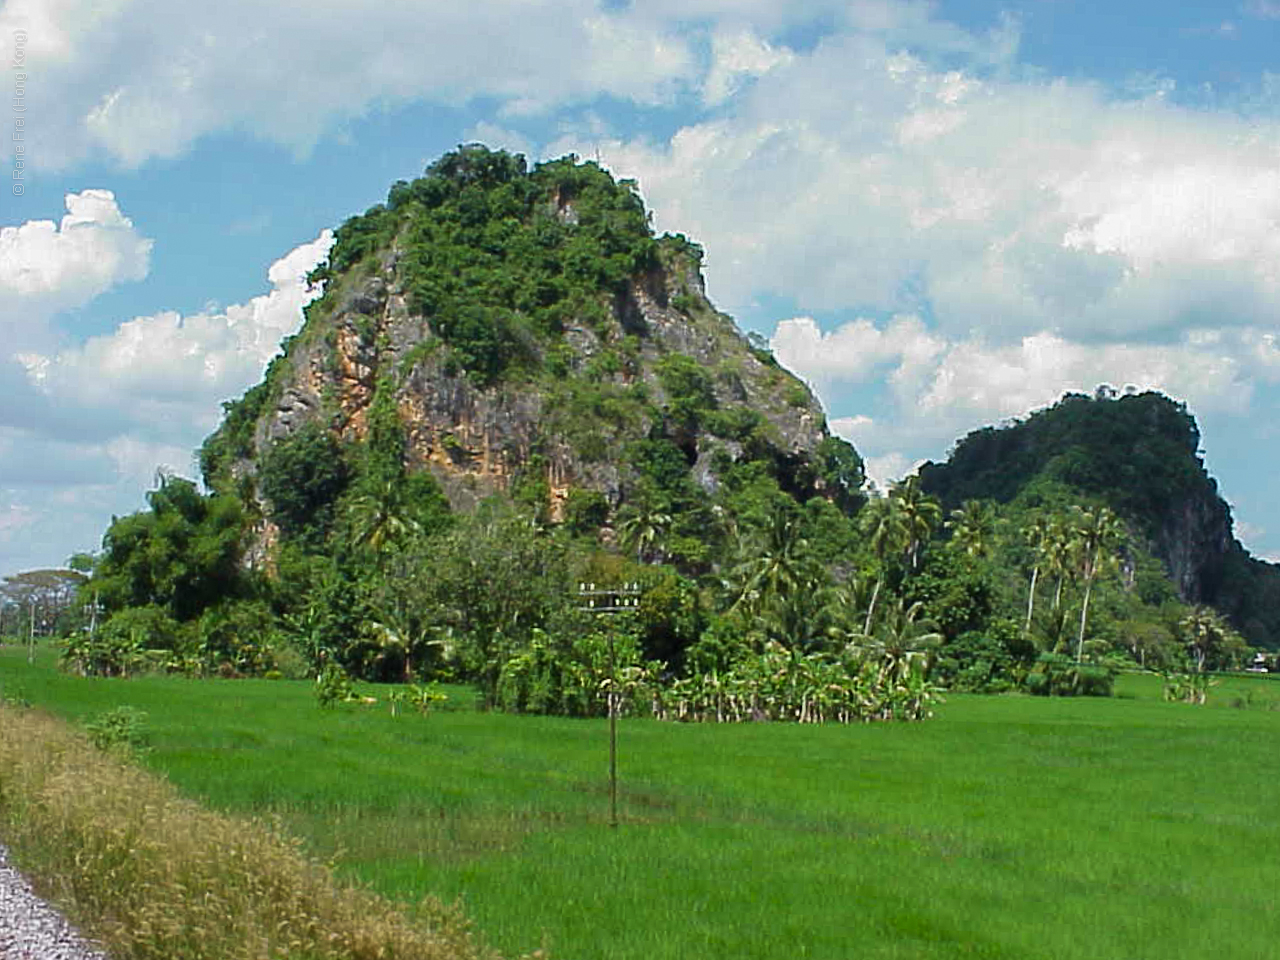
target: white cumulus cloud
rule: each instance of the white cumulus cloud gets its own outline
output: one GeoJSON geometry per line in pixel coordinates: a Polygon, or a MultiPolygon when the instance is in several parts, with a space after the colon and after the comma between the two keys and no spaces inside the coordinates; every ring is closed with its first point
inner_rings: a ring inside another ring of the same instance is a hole
{"type": "Polygon", "coordinates": [[[1280,306],[1280,123],[1270,119],[1187,109],[1158,97],[1124,98],[1089,83],[1025,79],[985,66],[975,51],[967,69],[932,67],[928,59],[890,46],[873,33],[837,35],[759,77],[733,101],[733,113],[686,125],[665,142],[613,139],[600,146],[606,161],[620,173],[638,178],[664,226],[691,234],[708,246],[710,290],[735,312],[768,294],[788,294],[806,311],[873,309],[879,312],[917,312],[953,337],[975,331],[1010,340],[1045,329],[1084,339],[1168,336],[1168,332],[1208,323],[1253,326],[1274,321],[1280,306]]]}
{"type": "Polygon", "coordinates": [[[103,155],[130,166],[182,153],[206,134],[239,130],[302,152],[311,148],[319,138],[372,111],[420,100],[455,106],[479,97],[492,98],[513,113],[530,113],[606,95],[649,104],[665,101],[697,74],[692,42],[669,21],[646,12],[642,4],[604,11],[595,0],[496,0],[464,4],[419,0],[385,3],[372,0],[229,0],[214,4],[173,3],[168,0],[9,0],[0,15],[4,35],[21,22],[29,35],[28,57],[40,65],[41,119],[28,138],[30,162],[56,168],[103,155]]]}
{"type": "Polygon", "coordinates": [[[334,239],[328,229],[311,242],[299,246],[269,267],[270,292],[220,311],[184,316],[171,311],[125,321],[113,332],[50,356],[25,355],[22,359],[35,385],[56,405],[108,412],[117,429],[143,432],[150,439],[199,441],[198,433],[216,425],[222,400],[240,393],[257,379],[283,338],[300,328],[303,307],[319,292],[307,284],[306,274],[325,258],[334,239]]]}
{"type": "Polygon", "coordinates": [[[39,325],[59,311],[80,306],[119,283],[143,279],[148,273],[152,241],[138,234],[131,220],[124,216],[111,190],[90,189],[65,195],[66,213],[57,224],[51,220],[30,220],[19,225],[0,227],[0,324],[31,335],[39,325]]]}
{"type": "Polygon", "coordinates": [[[771,340],[771,347],[784,364],[815,382],[827,383],[840,381],[861,382],[888,377],[891,384],[910,385],[927,373],[946,346],[945,341],[931,332],[919,317],[912,315],[894,316],[883,328],[870,319],[859,319],[841,326],[832,333],[824,333],[813,318],[803,317],[780,321],[771,340]]]}
{"type": "Polygon", "coordinates": [[[813,384],[827,408],[832,411],[831,430],[854,443],[868,462],[868,475],[880,483],[903,476],[925,458],[942,456],[951,442],[977,427],[1009,420],[1054,403],[1066,392],[1091,393],[1103,383],[1117,390],[1155,390],[1184,401],[1201,416],[1245,418],[1270,400],[1262,391],[1280,381],[1280,353],[1275,332],[1257,328],[1194,329],[1169,342],[1101,343],[1071,340],[1051,331],[1041,331],[1012,342],[992,343],[979,336],[948,340],[928,331],[916,317],[896,317],[882,324],[860,318],[826,333],[811,317],[780,322],[771,343],[780,361],[813,384]],[[849,385],[877,388],[876,417],[863,412],[850,413],[843,396],[849,385]]]}
{"type": "Polygon", "coordinates": [[[267,271],[271,290],[244,303],[187,316],[167,311],[121,323],[113,333],[47,353],[26,352],[0,361],[0,384],[6,401],[0,408],[0,552],[7,570],[56,563],[75,550],[93,549],[111,517],[143,508],[143,491],[152,486],[158,468],[192,476],[195,449],[218,422],[222,401],[237,396],[259,380],[268,361],[277,353],[282,339],[301,328],[303,307],[319,292],[308,286],[305,275],[326,257],[334,238],[328,230],[274,262],[267,271]]]}
{"type": "Polygon", "coordinates": [[[747,81],[788,63],[793,59],[792,53],[785,48],[777,49],[746,28],[735,30],[718,30],[712,37],[711,68],[704,82],[703,98],[708,105],[715,106],[725,102],[747,81]]]}
{"type": "MultiPolygon", "coordinates": [[[[1195,329],[1168,343],[1095,343],[1070,340],[1052,331],[1040,331],[1010,343],[992,343],[978,336],[948,341],[929,331],[917,317],[895,317],[882,326],[868,319],[858,319],[825,333],[812,318],[797,318],[780,322],[770,344],[781,362],[819,387],[830,405],[842,383],[887,383],[898,410],[893,424],[876,423],[879,434],[886,430],[900,438],[927,436],[937,440],[957,436],[957,430],[1018,415],[1053,402],[1067,391],[1091,392],[1100,384],[1158,390],[1186,400],[1199,410],[1242,413],[1248,410],[1258,382],[1280,382],[1280,352],[1274,332],[1257,329],[1195,329]]],[[[847,431],[861,430],[863,438],[872,421],[860,415],[840,421],[847,431]]]]}

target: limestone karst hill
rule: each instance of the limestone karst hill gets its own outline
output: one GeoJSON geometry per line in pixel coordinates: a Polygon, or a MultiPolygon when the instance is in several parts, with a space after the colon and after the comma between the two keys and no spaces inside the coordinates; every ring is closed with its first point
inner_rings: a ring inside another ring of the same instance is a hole
{"type": "MultiPolygon", "coordinates": [[[[763,471],[792,496],[855,502],[862,482],[862,463],[849,445],[829,435],[822,410],[808,389],[707,301],[700,271],[701,249],[681,236],[655,237],[633,184],[571,157],[528,168],[523,158],[473,145],[444,156],[419,180],[394,184],[386,202],[341,226],[328,260],[313,276],[325,289],[259,385],[229,407],[224,423],[202,448],[205,481],[215,490],[236,490],[259,518],[252,555],[264,557],[281,537],[322,539],[354,477],[381,468],[388,487],[437,485],[453,510],[465,510],[501,491],[536,504],[552,519],[605,524],[624,506],[665,509],[705,498],[751,470],[763,471]]],[[[703,516],[680,530],[695,553],[703,516]]]]}

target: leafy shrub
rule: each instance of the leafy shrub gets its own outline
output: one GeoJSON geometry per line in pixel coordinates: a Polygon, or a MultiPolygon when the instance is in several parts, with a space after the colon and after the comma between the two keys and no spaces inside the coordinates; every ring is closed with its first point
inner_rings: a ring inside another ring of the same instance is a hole
{"type": "Polygon", "coordinates": [[[598,463],[606,460],[609,452],[609,444],[605,437],[594,431],[587,433],[575,442],[574,447],[577,454],[585,463],[598,463]]]}
{"type": "Polygon", "coordinates": [[[1066,655],[1045,653],[1040,656],[1034,668],[1026,677],[1025,683],[1028,693],[1040,696],[1111,696],[1113,692],[1115,673],[1113,668],[1104,665],[1077,663],[1066,655]]]}
{"type": "Polygon", "coordinates": [[[744,443],[751,439],[764,421],[763,415],[746,405],[740,405],[718,410],[709,411],[703,417],[703,423],[708,431],[720,437],[744,443]]]}
{"type": "Polygon", "coordinates": [[[851,444],[839,437],[831,436],[824,439],[817,449],[815,457],[826,494],[832,497],[841,508],[849,512],[855,512],[866,501],[862,491],[866,481],[864,461],[851,444]]]}
{"type": "Polygon", "coordinates": [[[480,304],[465,303],[447,313],[437,314],[432,320],[432,328],[452,349],[452,359],[480,385],[491,385],[514,364],[531,359],[532,354],[527,345],[525,337],[521,335],[519,322],[511,313],[480,304]]]}
{"type": "Polygon", "coordinates": [[[157,605],[179,620],[186,622],[223,597],[242,594],[249,582],[240,562],[246,525],[245,510],[234,494],[203,495],[192,481],[162,473],[157,487],[147,493],[148,510],[115,519],[103,538],[104,553],[96,565],[91,585],[107,610],[157,605]]]}
{"type": "Polygon", "coordinates": [[[710,548],[698,537],[676,534],[669,537],[665,544],[666,553],[671,562],[679,564],[682,568],[697,571],[705,568],[710,556],[710,548]]]}
{"type": "Polygon", "coordinates": [[[149,605],[123,609],[113,614],[96,632],[83,631],[66,639],[61,659],[65,667],[84,676],[126,676],[153,668],[185,673],[194,673],[198,663],[191,655],[188,630],[160,607],[149,605]]]}
{"type": "Polygon", "coordinates": [[[669,354],[661,359],[656,366],[657,375],[669,401],[667,411],[673,422],[685,429],[695,429],[708,413],[716,408],[717,403],[711,378],[705,368],[691,357],[681,354],[669,354]]]}
{"type": "Polygon", "coordinates": [[[937,650],[932,669],[932,677],[953,691],[992,693],[1008,690],[1017,684],[1018,662],[1002,639],[985,631],[968,631],[942,645],[937,650]]]}
{"type": "Polygon", "coordinates": [[[1164,674],[1163,696],[1165,700],[1201,705],[1206,703],[1209,689],[1218,684],[1206,673],[1171,673],[1164,674]]]}
{"type": "Polygon", "coordinates": [[[128,705],[123,705],[101,713],[84,726],[92,743],[101,750],[122,749],[126,751],[140,751],[148,746],[150,737],[147,727],[148,715],[143,711],[128,705]]]}
{"type": "Polygon", "coordinates": [[[411,684],[407,690],[406,699],[409,704],[421,714],[425,715],[437,706],[449,701],[448,695],[441,690],[435,682],[425,685],[411,684]]]}
{"type": "Polygon", "coordinates": [[[572,716],[600,716],[607,713],[607,696],[611,667],[618,682],[618,709],[624,713],[646,705],[653,681],[663,665],[642,662],[639,646],[632,631],[619,630],[614,636],[612,654],[608,633],[596,632],[570,638],[534,629],[528,645],[505,662],[498,680],[496,702],[502,710],[572,716]]]}
{"type": "Polygon", "coordinates": [[[670,302],[672,307],[686,316],[692,316],[699,305],[699,300],[688,293],[681,293],[674,296],[670,302]]]}
{"type": "Polygon", "coordinates": [[[276,441],[262,459],[259,472],[260,488],[270,504],[271,516],[283,533],[313,548],[321,545],[333,524],[335,502],[348,484],[349,474],[336,440],[320,423],[311,422],[289,437],[276,441]]]}
{"type": "Polygon", "coordinates": [[[277,679],[298,680],[309,679],[314,675],[307,657],[289,640],[278,631],[273,635],[270,653],[271,667],[263,676],[268,679],[277,679]]]}
{"type": "Polygon", "coordinates": [[[385,697],[390,706],[392,716],[398,716],[402,706],[407,705],[412,707],[420,714],[426,716],[435,706],[447,702],[448,696],[434,682],[427,685],[412,684],[405,688],[393,690],[385,697]]]}
{"type": "Polygon", "coordinates": [[[670,497],[677,498],[688,494],[690,490],[689,461],[678,445],[664,438],[635,441],[628,445],[626,460],[644,479],[652,483],[656,489],[670,497]]]}
{"type": "Polygon", "coordinates": [[[784,388],[783,397],[788,404],[797,408],[803,408],[809,406],[811,402],[811,393],[800,381],[792,379],[784,388]]]}
{"type": "MultiPolygon", "coordinates": [[[[696,672],[654,691],[655,714],[662,719],[708,722],[737,722],[757,720],[791,721],[803,723],[891,721],[918,721],[932,716],[932,705],[939,701],[940,689],[927,679],[924,657],[908,657],[895,660],[874,656],[838,659],[819,653],[802,655],[770,640],[760,652],[745,653],[720,670],[696,672]]],[[[697,661],[713,651],[691,650],[690,661],[697,661]]]]}
{"type": "Polygon", "coordinates": [[[0,706],[8,706],[12,708],[23,709],[31,707],[31,702],[24,687],[20,685],[14,685],[8,686],[0,681],[0,706]]]}
{"type": "Polygon", "coordinates": [[[228,601],[205,611],[198,623],[199,652],[205,672],[215,672],[224,667],[239,675],[259,675],[274,667],[272,652],[272,642],[275,632],[274,618],[268,606],[260,601],[228,601]]]}
{"type": "Polygon", "coordinates": [[[609,520],[609,504],[604,494],[596,490],[577,488],[570,491],[565,503],[564,519],[566,527],[572,532],[579,535],[592,535],[609,520]]]}
{"type": "Polygon", "coordinates": [[[356,698],[351,678],[339,665],[331,663],[325,666],[316,680],[316,697],[320,707],[329,708],[343,702],[348,702],[356,698]]]}

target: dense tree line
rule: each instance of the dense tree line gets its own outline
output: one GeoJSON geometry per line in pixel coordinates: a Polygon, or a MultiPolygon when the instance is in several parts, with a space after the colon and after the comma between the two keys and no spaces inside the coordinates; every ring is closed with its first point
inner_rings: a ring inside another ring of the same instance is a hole
{"type": "Polygon", "coordinates": [[[967,501],[948,514],[910,478],[850,515],[820,496],[798,503],[762,475],[743,488],[729,487],[708,507],[708,546],[693,563],[676,557],[677,526],[670,515],[630,508],[604,517],[604,526],[553,522],[509,498],[496,497],[471,516],[449,515],[425,478],[417,501],[381,494],[376,468],[366,464],[364,477],[341,496],[320,548],[317,529],[302,526],[285,535],[272,569],[252,571],[239,561],[247,530],[216,495],[200,495],[188,481],[163,477],[146,512],[115,521],[86,587],[103,600],[109,615],[93,634],[81,629],[67,644],[67,661],[84,672],[117,673],[159,668],[193,673],[314,675],[335,664],[351,675],[385,681],[440,679],[472,681],[491,707],[588,715],[601,713],[611,687],[629,709],[682,719],[848,720],[924,716],[939,688],[995,692],[1020,687],[1046,694],[1107,693],[1114,670],[1126,665],[1186,674],[1238,667],[1251,651],[1211,610],[1184,606],[1120,520],[1105,505],[1082,505],[1066,511],[1001,507],[990,501],[967,501]],[[636,583],[641,597],[634,612],[606,620],[582,609],[578,584],[636,583]]]}

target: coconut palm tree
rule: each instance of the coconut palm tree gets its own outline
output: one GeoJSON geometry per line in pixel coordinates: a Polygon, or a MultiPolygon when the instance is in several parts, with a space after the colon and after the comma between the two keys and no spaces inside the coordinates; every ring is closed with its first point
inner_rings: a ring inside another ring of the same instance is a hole
{"type": "Polygon", "coordinates": [[[982,558],[989,556],[996,537],[998,518],[995,508],[991,501],[970,499],[963,502],[960,507],[953,511],[945,525],[952,533],[951,544],[971,557],[982,558]]]}
{"type": "Polygon", "coordinates": [[[354,497],[348,507],[347,514],[354,543],[378,555],[388,548],[402,546],[420,529],[420,525],[410,515],[394,481],[386,479],[372,490],[354,497]]]}
{"type": "Polygon", "coordinates": [[[896,498],[891,496],[871,498],[859,515],[860,526],[878,563],[878,575],[867,610],[863,633],[870,634],[877,602],[884,581],[887,558],[906,549],[909,542],[908,522],[896,498]]]}
{"type": "Polygon", "coordinates": [[[1048,561],[1049,549],[1054,531],[1053,521],[1047,515],[1039,514],[1021,532],[1033,550],[1033,567],[1030,582],[1024,631],[1024,636],[1029,634],[1033,615],[1037,582],[1042,568],[1048,561]]]}
{"type": "Polygon", "coordinates": [[[1179,622],[1185,646],[1195,661],[1197,673],[1203,673],[1208,660],[1227,645],[1234,633],[1216,612],[1206,606],[1196,606],[1179,622]]]}
{"type": "Polygon", "coordinates": [[[645,563],[646,557],[655,557],[657,562],[661,562],[665,557],[661,545],[671,527],[673,521],[670,515],[658,509],[650,509],[640,508],[620,522],[618,532],[622,542],[636,550],[637,562],[645,563]]]}
{"type": "Polygon", "coordinates": [[[852,640],[850,651],[877,664],[877,670],[881,682],[899,679],[907,673],[912,661],[924,657],[943,641],[944,637],[932,622],[922,617],[923,605],[919,601],[909,605],[899,597],[872,633],[852,640]]]}
{"type": "Polygon", "coordinates": [[[1099,572],[1112,560],[1124,541],[1125,533],[1122,521],[1108,508],[1104,506],[1095,509],[1077,508],[1075,535],[1081,574],[1085,584],[1077,642],[1076,661],[1081,661],[1092,586],[1099,572]]]}
{"type": "Polygon", "coordinates": [[[938,501],[924,492],[920,485],[918,473],[892,485],[890,498],[896,500],[904,521],[907,533],[906,551],[910,570],[914,572],[918,567],[921,547],[925,544],[942,518],[942,508],[938,501]]]}
{"type": "Polygon", "coordinates": [[[824,636],[827,617],[826,572],[810,553],[808,542],[801,536],[798,518],[785,510],[774,510],[766,527],[746,545],[743,556],[731,571],[727,582],[737,597],[730,611],[742,613],[762,626],[765,634],[774,636],[787,646],[812,647],[824,636]]]}
{"type": "Polygon", "coordinates": [[[1072,528],[1065,518],[1057,517],[1051,519],[1045,550],[1045,564],[1047,570],[1056,576],[1053,609],[1055,613],[1062,607],[1062,595],[1065,581],[1074,574],[1076,549],[1072,528]]]}

